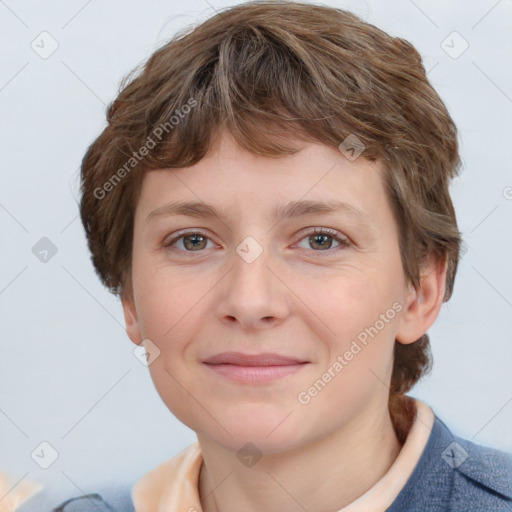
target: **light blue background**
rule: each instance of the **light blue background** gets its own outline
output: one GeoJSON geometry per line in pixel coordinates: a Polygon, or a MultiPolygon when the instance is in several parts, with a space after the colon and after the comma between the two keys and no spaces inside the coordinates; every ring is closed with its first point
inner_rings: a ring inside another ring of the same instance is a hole
{"type": "MultiPolygon", "coordinates": [[[[77,210],[78,170],[84,151],[104,127],[105,107],[116,95],[121,78],[184,25],[201,22],[222,7],[234,4],[218,0],[156,1],[84,1],[50,2],[0,0],[0,153],[1,157],[0,218],[1,233],[0,308],[2,331],[2,355],[0,359],[0,469],[59,488],[63,496],[76,495],[101,481],[133,481],[195,440],[195,434],[177,421],[158,398],[147,369],[132,354],[134,347],[125,334],[120,302],[102,287],[93,270],[77,210]],[[50,442],[60,456],[46,471],[38,467],[29,455],[41,441],[50,442]],[[46,30],[60,45],[53,55],[43,60],[31,47],[31,42],[46,30]],[[58,253],[46,263],[40,262],[30,250],[45,235],[57,246],[58,253]]],[[[422,55],[431,80],[447,105],[459,129],[464,170],[453,186],[453,197],[467,248],[460,265],[454,294],[431,331],[435,370],[411,394],[426,401],[454,432],[480,443],[512,451],[512,274],[509,263],[512,252],[512,176],[510,157],[512,134],[512,1],[376,0],[371,1],[329,1],[324,4],[347,8],[392,34],[410,40],[422,55]],[[455,60],[440,45],[455,30],[470,44],[467,50],[455,60]]]]}

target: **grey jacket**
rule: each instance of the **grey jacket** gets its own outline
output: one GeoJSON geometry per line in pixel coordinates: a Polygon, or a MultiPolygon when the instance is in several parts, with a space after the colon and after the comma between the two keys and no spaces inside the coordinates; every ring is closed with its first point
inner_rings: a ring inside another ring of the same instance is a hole
{"type": "MultiPolygon", "coordinates": [[[[512,512],[512,454],[485,447],[453,435],[444,423],[436,415],[433,428],[424,451],[413,473],[387,512],[512,512]]],[[[92,491],[86,495],[78,496],[52,506],[48,505],[48,497],[41,491],[20,507],[18,512],[135,512],[131,500],[131,485],[124,486],[120,485],[107,487],[99,486],[96,492],[92,491]]]]}

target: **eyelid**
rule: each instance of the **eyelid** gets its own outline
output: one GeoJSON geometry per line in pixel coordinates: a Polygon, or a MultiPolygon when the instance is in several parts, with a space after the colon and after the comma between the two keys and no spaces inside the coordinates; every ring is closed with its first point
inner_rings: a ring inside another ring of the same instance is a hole
{"type": "Polygon", "coordinates": [[[347,237],[340,232],[332,228],[322,227],[311,227],[313,228],[308,228],[302,234],[301,240],[306,236],[314,234],[327,234],[333,237],[346,240],[348,241],[348,237],[347,237]]]}
{"type": "MultiPolygon", "coordinates": [[[[180,239],[187,235],[199,235],[204,237],[213,242],[212,237],[206,232],[201,229],[187,228],[189,229],[180,230],[165,238],[162,244],[162,247],[167,248],[171,246],[175,243],[180,239]]],[[[193,251],[180,251],[183,252],[195,252],[193,251]]]]}
{"type": "Polygon", "coordinates": [[[331,254],[338,250],[343,249],[352,245],[352,241],[347,236],[340,232],[334,229],[325,227],[313,227],[308,229],[302,233],[297,243],[299,243],[305,238],[312,235],[317,234],[325,234],[329,236],[339,243],[339,246],[325,250],[320,250],[318,251],[312,250],[307,251],[314,254],[319,253],[331,254]]]}

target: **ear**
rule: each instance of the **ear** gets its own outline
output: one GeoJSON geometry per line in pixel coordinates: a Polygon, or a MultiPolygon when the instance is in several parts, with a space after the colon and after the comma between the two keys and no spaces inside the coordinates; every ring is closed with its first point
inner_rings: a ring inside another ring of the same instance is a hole
{"type": "Polygon", "coordinates": [[[396,337],[397,341],[403,344],[411,344],[425,334],[435,321],[442,305],[445,293],[445,284],[447,269],[447,259],[436,259],[432,257],[428,264],[422,267],[420,282],[417,288],[410,291],[406,298],[396,337]]]}
{"type": "Polygon", "coordinates": [[[129,292],[121,296],[121,300],[123,309],[126,327],[126,331],[129,337],[134,344],[139,345],[141,344],[143,339],[136,309],[134,297],[132,292],[129,292]]]}

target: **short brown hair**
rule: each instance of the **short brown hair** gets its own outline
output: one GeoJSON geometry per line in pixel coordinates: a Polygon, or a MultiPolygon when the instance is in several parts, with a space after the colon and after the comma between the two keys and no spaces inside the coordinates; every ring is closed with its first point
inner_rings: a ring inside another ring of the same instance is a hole
{"type": "MultiPolygon", "coordinates": [[[[277,157],[297,152],[297,148],[286,146],[279,135],[290,134],[300,140],[318,142],[336,148],[351,134],[364,144],[364,158],[383,162],[385,183],[399,229],[401,255],[405,276],[416,288],[421,280],[421,264],[428,255],[447,262],[445,302],[451,295],[458,262],[461,240],[449,191],[449,183],[460,167],[456,128],[443,102],[429,82],[420,55],[408,41],[390,35],[345,10],[305,3],[284,1],[253,1],[224,10],[198,26],[179,33],[122,81],[120,94],[108,108],[106,128],[90,146],[82,162],[80,211],[95,269],[104,285],[120,297],[130,293],[134,214],[145,172],[156,168],[185,168],[202,160],[220,129],[227,129],[241,146],[258,155],[277,157]]],[[[396,342],[389,406],[399,439],[411,417],[404,413],[405,393],[432,367],[428,334],[408,346],[396,342]]]]}

